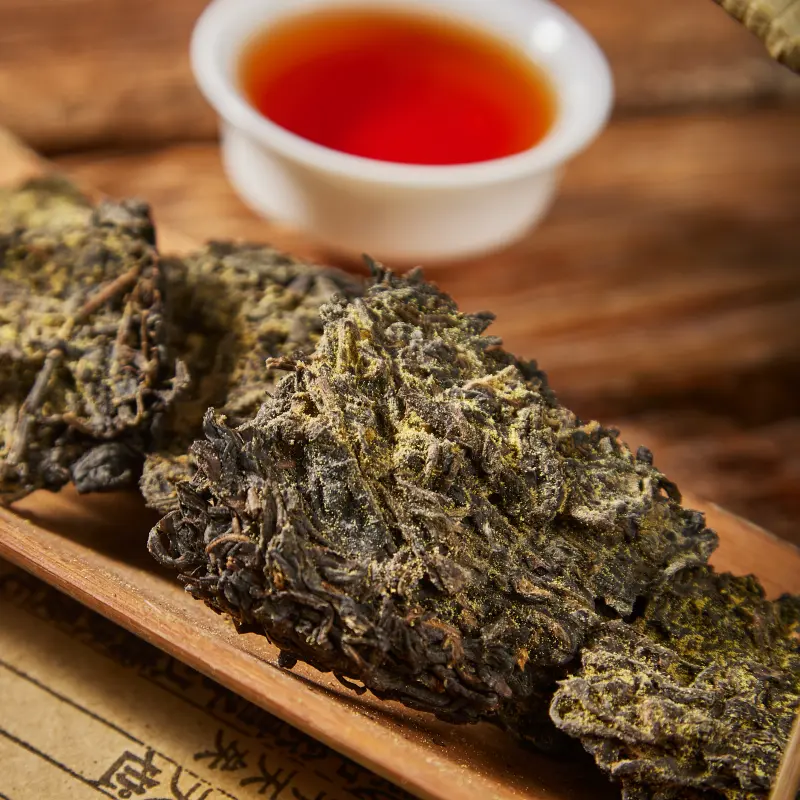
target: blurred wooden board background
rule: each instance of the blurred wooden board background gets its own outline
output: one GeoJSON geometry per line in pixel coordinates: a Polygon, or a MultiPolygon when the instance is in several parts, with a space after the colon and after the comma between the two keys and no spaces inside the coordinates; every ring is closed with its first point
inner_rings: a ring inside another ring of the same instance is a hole
{"type": "MultiPolygon", "coordinates": [[[[208,0],[0,0],[0,106],[5,124],[38,149],[54,152],[108,145],[140,147],[146,144],[209,139],[215,135],[215,119],[196,91],[189,70],[187,48],[191,27],[208,0]]],[[[794,102],[800,98],[800,86],[792,74],[767,58],[761,44],[709,0],[560,0],[562,5],[594,34],[610,58],[617,82],[618,108],[621,114],[651,113],[700,105],[719,108],[731,103],[794,102]]]]}
{"type": "MultiPolygon", "coordinates": [[[[490,259],[427,271],[467,309],[490,308],[499,315],[495,328],[513,350],[539,359],[563,400],[585,416],[595,416],[654,446],[658,465],[685,487],[800,543],[800,257],[800,79],[765,56],[761,44],[709,0],[564,0],[563,4],[596,36],[611,60],[619,95],[614,121],[600,139],[569,168],[563,190],[547,222],[518,247],[490,259]]],[[[6,125],[80,181],[114,195],[136,194],[152,201],[158,221],[194,236],[269,240],[308,256],[327,257],[307,240],[253,216],[230,192],[218,162],[215,118],[195,88],[189,71],[187,49],[191,27],[206,0],[0,0],[0,124],[6,125]]]]}

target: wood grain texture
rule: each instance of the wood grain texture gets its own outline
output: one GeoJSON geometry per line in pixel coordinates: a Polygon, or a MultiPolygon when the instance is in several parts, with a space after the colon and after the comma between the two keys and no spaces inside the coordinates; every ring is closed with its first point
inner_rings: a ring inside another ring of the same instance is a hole
{"type": "MultiPolygon", "coordinates": [[[[555,207],[542,226],[516,247],[493,257],[430,270],[427,274],[471,311],[489,307],[499,315],[493,328],[513,351],[538,359],[564,401],[584,416],[648,432],[654,442],[658,465],[682,485],[800,543],[800,410],[796,401],[800,384],[800,150],[797,146],[800,109],[677,115],[616,121],[570,168],[555,207]]],[[[150,199],[160,224],[195,236],[268,240],[297,254],[329,261],[330,256],[301,235],[256,217],[236,198],[223,175],[216,146],[197,144],[138,153],[80,155],[58,159],[59,166],[82,182],[117,196],[136,195],[150,199]]]]}
{"type": "MultiPolygon", "coordinates": [[[[216,137],[215,117],[196,89],[189,69],[188,46],[191,28],[207,0],[0,0],[0,121],[39,149],[53,153],[108,144],[123,146],[208,139],[216,137]]],[[[796,103],[800,97],[800,83],[793,74],[772,61],[755,38],[709,0],[562,0],[561,4],[589,29],[609,56],[616,79],[618,111],[625,114],[687,106],[736,104],[772,101],[796,103]]]]}

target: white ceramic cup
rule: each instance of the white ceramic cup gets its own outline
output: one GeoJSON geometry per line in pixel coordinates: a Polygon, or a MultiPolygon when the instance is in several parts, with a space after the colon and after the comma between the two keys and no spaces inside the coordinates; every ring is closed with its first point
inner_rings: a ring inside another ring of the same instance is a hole
{"type": "Polygon", "coordinates": [[[229,178],[242,199],[258,213],[302,229],[321,243],[347,253],[364,252],[388,261],[419,261],[450,260],[484,253],[504,246],[525,235],[550,207],[563,164],[592,141],[607,121],[614,91],[609,66],[597,43],[570,16],[546,0],[250,0],[213,0],[196,23],[191,46],[192,65],[200,88],[220,116],[223,160],[229,178]],[[238,82],[239,58],[250,39],[285,17],[333,6],[348,8],[379,7],[446,16],[478,26],[520,47],[550,78],[557,97],[557,116],[546,136],[531,149],[509,157],[474,164],[447,166],[420,166],[383,162],[342,153],[311,142],[267,120],[247,100],[238,82]]]}

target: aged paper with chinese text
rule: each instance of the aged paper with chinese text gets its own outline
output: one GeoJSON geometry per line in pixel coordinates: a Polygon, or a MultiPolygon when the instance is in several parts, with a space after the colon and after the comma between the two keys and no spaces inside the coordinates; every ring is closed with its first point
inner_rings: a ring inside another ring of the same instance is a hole
{"type": "Polygon", "coordinates": [[[0,800],[43,800],[47,798],[97,800],[102,796],[124,800],[248,800],[410,800],[406,793],[156,649],[27,574],[0,561],[0,800]]]}

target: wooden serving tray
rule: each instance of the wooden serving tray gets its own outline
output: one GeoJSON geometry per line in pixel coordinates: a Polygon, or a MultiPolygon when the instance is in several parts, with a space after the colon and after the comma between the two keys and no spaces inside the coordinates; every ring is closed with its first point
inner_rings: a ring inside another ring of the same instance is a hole
{"type": "MultiPolygon", "coordinates": [[[[0,510],[0,556],[27,570],[258,705],[419,796],[433,800],[591,800],[620,796],[587,758],[557,761],[523,749],[511,738],[489,725],[452,726],[367,695],[358,697],[330,677],[300,664],[291,673],[277,667],[277,651],[260,636],[235,634],[232,624],[186,594],[172,576],[160,571],[146,552],[146,536],[155,519],[132,494],[79,497],[70,487],[58,494],[39,492],[16,504],[13,511],[0,510]]],[[[714,506],[689,497],[686,504],[706,511],[709,525],[720,534],[721,546],[713,560],[717,568],[758,575],[771,597],[784,592],[800,592],[800,551],[761,529],[714,506]]],[[[48,166],[0,129],[0,184],[12,183],[46,171],[48,166]]],[[[197,244],[179,234],[159,229],[161,251],[183,251],[197,244]]],[[[647,443],[647,433],[636,431],[636,443],[647,443]]]]}

